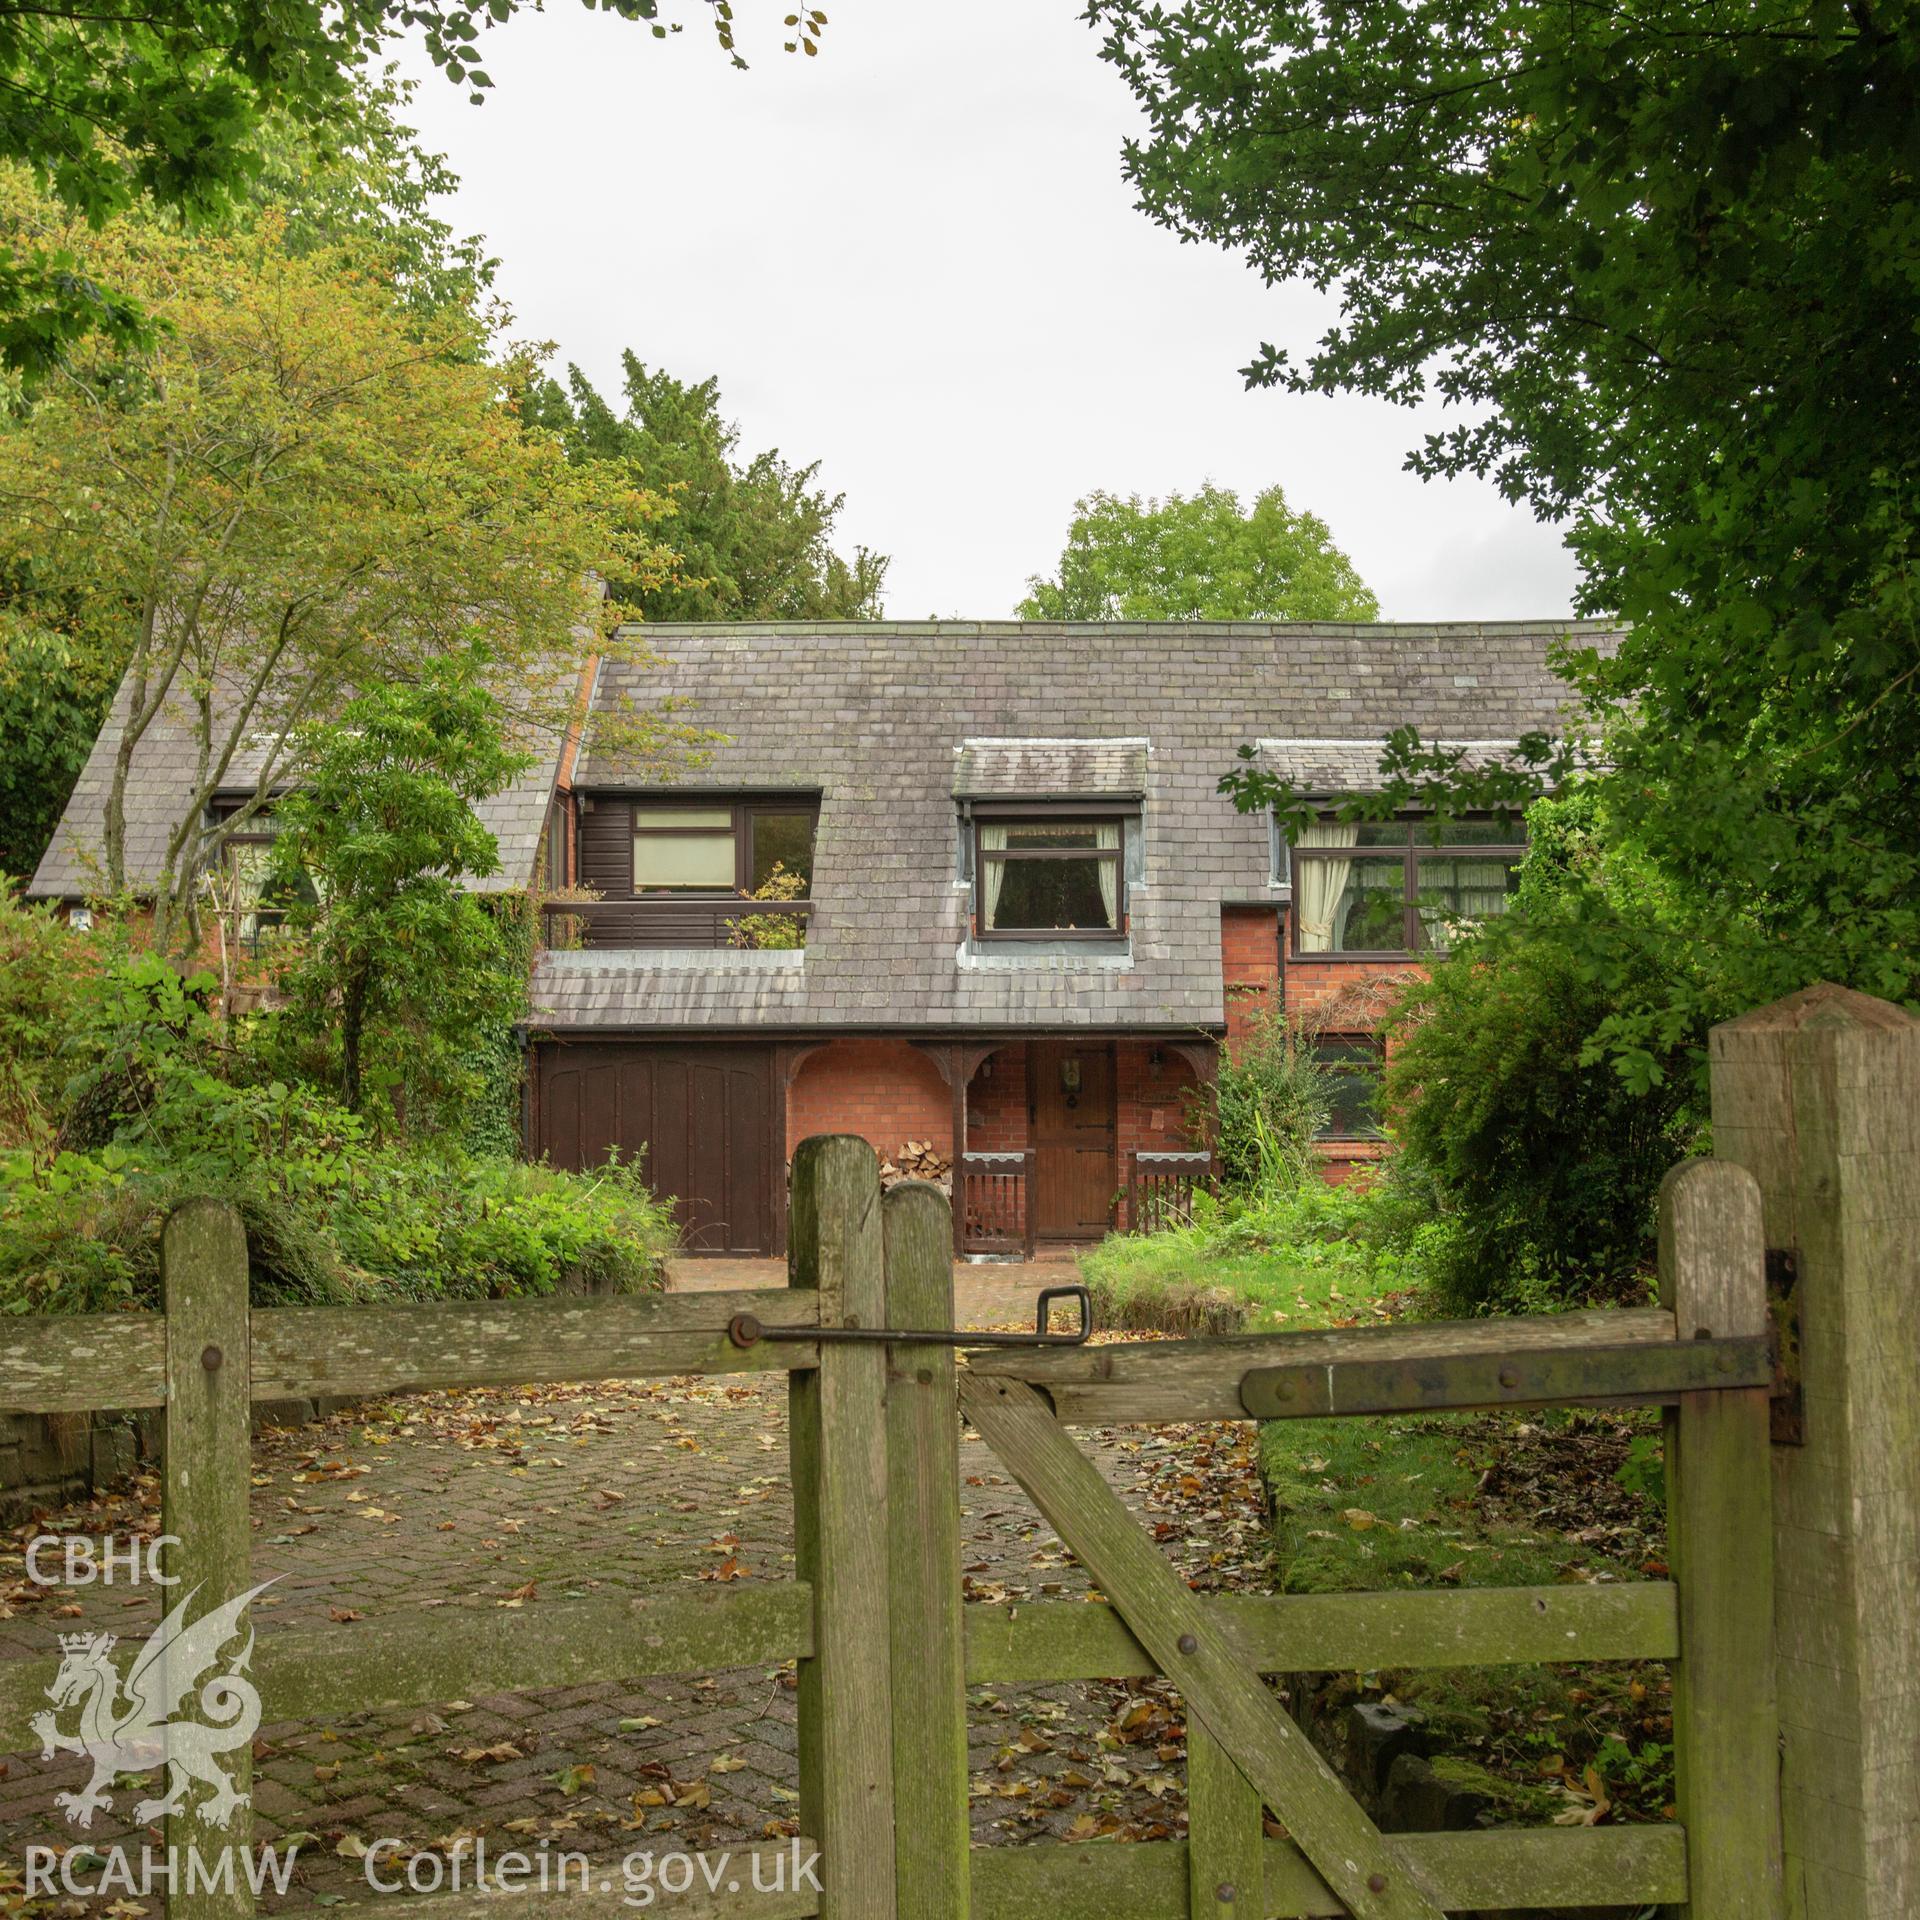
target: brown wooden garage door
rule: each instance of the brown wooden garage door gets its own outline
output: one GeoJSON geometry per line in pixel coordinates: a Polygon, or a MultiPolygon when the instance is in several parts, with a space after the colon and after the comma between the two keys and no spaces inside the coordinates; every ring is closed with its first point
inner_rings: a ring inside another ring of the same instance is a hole
{"type": "Polygon", "coordinates": [[[545,1046],[540,1051],[536,1146],[555,1166],[575,1171],[602,1162],[616,1145],[623,1160],[643,1152],[645,1177],[656,1192],[673,1197],[689,1251],[736,1254],[768,1253],[774,1249],[770,1055],[765,1048],[721,1046],[687,1047],[639,1043],[545,1046]]]}

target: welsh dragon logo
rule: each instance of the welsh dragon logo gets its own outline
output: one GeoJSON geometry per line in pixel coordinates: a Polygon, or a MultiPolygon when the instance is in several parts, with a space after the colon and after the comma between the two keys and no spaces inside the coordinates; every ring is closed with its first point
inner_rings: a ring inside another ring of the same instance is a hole
{"type": "Polygon", "coordinates": [[[245,1610],[271,1579],[189,1623],[187,1616],[200,1587],[190,1589],[142,1646],[123,1676],[110,1659],[116,1636],[97,1633],[61,1634],[62,1664],[47,1691],[55,1710],[38,1712],[31,1721],[46,1760],[65,1750],[91,1760],[93,1773],[84,1789],[54,1796],[71,1823],[89,1827],[95,1811],[112,1807],[108,1790],[117,1774],[166,1766],[168,1777],[165,1795],[135,1803],[133,1819],[142,1824],[184,1811],[196,1783],[213,1791],[203,1815],[223,1829],[244,1801],[220,1763],[222,1756],[249,1745],[261,1719],[261,1699],[247,1672],[253,1646],[252,1627],[242,1624],[245,1610]],[[78,1706],[78,1731],[68,1735],[57,1726],[61,1709],[78,1706]],[[197,1685],[199,1719],[175,1717],[197,1685]],[[244,1642],[222,1667],[222,1650],[244,1632],[244,1642]]]}

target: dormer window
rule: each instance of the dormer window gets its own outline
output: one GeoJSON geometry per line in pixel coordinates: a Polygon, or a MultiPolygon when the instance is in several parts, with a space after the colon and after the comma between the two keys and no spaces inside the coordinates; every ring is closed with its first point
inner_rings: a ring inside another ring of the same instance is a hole
{"type": "Polygon", "coordinates": [[[1117,810],[1063,808],[1055,811],[992,812],[975,810],[975,917],[980,936],[989,938],[1119,937],[1125,926],[1127,816],[1117,810]]]}
{"type": "Polygon", "coordinates": [[[801,947],[810,913],[818,800],[812,793],[742,795],[647,795],[589,793],[579,796],[578,884],[598,899],[549,902],[549,917],[572,923],[591,947],[689,948],[801,947]]]}
{"type": "Polygon", "coordinates": [[[713,805],[635,803],[631,808],[632,836],[631,890],[637,895],[655,891],[753,893],[772,879],[777,868],[810,883],[816,809],[810,802],[803,807],[783,807],[777,803],[743,802],[713,805]]]}
{"type": "Polygon", "coordinates": [[[684,807],[635,805],[632,811],[632,885],[635,893],[659,890],[728,891],[735,889],[739,860],[737,811],[731,807],[684,807]]]}

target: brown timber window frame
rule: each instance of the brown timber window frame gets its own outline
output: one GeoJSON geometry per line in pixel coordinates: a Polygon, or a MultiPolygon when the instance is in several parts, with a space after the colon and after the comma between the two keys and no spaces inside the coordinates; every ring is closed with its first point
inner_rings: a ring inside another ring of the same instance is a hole
{"type": "Polygon", "coordinates": [[[1062,802],[1044,805],[1031,803],[973,804],[970,821],[976,937],[983,941],[1124,940],[1127,934],[1127,857],[1129,832],[1138,833],[1138,802],[1062,802]],[[1004,918],[1035,918],[1049,900],[1074,916],[1063,923],[1021,925],[995,924],[1004,918]],[[1006,899],[1010,885],[1022,896],[1010,905],[1006,899]]]}
{"type": "MultiPolygon", "coordinates": [[[[595,838],[605,847],[605,815],[613,813],[624,848],[625,898],[729,899],[748,897],[765,879],[774,858],[803,876],[810,894],[819,808],[818,794],[729,795],[681,793],[669,794],[582,795],[577,804],[598,817],[595,838]],[[721,840],[731,843],[707,874],[699,873],[701,851],[718,852],[721,840]],[[677,850],[688,879],[662,879],[648,877],[672,868],[677,850]],[[651,866],[642,859],[643,845],[650,842],[659,850],[660,864],[651,866]],[[774,822],[792,823],[784,833],[776,831],[774,822]]],[[[605,869],[590,878],[607,897],[621,897],[605,869]]]]}
{"type": "Polygon", "coordinates": [[[234,941],[256,959],[283,933],[290,908],[319,900],[313,882],[304,875],[293,893],[268,886],[268,868],[277,830],[271,799],[256,808],[236,830],[225,826],[255,804],[255,795],[230,793],[214,795],[208,806],[208,821],[218,836],[214,858],[228,877],[229,891],[223,913],[234,941]]]}
{"type": "Polygon", "coordinates": [[[1454,932],[1505,911],[1525,848],[1524,827],[1486,817],[1468,817],[1444,824],[1436,841],[1428,819],[1405,816],[1389,822],[1341,823],[1328,816],[1291,847],[1291,956],[1309,960],[1409,959],[1449,950],[1454,932]]]}
{"type": "Polygon", "coordinates": [[[1327,1072],[1333,1084],[1328,1119],[1314,1136],[1321,1141],[1345,1142],[1381,1139],[1383,1130],[1378,1115],[1379,1094],[1385,1066],[1385,1044],[1382,1035],[1363,1033],[1322,1033],[1311,1040],[1313,1062],[1327,1072]]]}

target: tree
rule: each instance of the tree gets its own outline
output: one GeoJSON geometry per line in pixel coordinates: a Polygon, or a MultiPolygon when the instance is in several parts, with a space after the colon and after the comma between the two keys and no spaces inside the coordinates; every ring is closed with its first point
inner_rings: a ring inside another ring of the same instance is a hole
{"type": "Polygon", "coordinates": [[[1207,484],[1191,497],[1172,492],[1164,501],[1097,492],[1077,502],[1056,579],[1030,578],[1029,593],[1016,610],[1020,618],[1058,620],[1259,620],[1358,621],[1378,619],[1378,601],[1317,516],[1291,511],[1279,486],[1263,489],[1244,512],[1236,492],[1207,484]]]}
{"type": "Polygon", "coordinates": [[[9,594],[0,586],[0,746],[0,874],[29,877],[38,863],[94,740],[104,704],[103,692],[93,684],[89,665],[63,635],[31,621],[17,627],[10,617],[9,594]]]}
{"type": "Polygon", "coordinates": [[[322,248],[361,261],[366,272],[392,288],[409,311],[431,316],[470,312],[488,295],[497,266],[480,236],[460,236],[436,211],[461,185],[444,155],[426,151],[403,118],[419,87],[390,69],[362,77],[320,133],[279,112],[264,120],[257,137],[259,165],[231,219],[241,225],[264,214],[281,219],[286,246],[298,254],[322,248]]]}
{"type": "Polygon", "coordinates": [[[290,915],[295,957],[283,976],[287,1027],[331,1057],[341,1102],[357,1112],[366,1104],[369,1053],[377,1057],[381,1086],[407,1079],[459,1096],[457,1058],[480,1025],[517,1005],[521,983],[508,970],[499,926],[485,905],[460,883],[499,872],[497,844],[473,812],[474,803],[500,790],[528,761],[503,743],[504,713],[483,683],[488,661],[482,655],[426,662],[414,683],[378,685],[345,704],[335,719],[310,730],[302,786],[278,801],[272,877],[284,898],[307,901],[290,915]]]}
{"type": "MultiPolygon", "coordinates": [[[[10,616],[72,633],[98,659],[125,665],[101,859],[103,890],[119,893],[127,883],[125,795],[136,748],[165,711],[190,725],[196,757],[153,882],[159,943],[181,936],[210,843],[206,807],[217,793],[242,790],[247,804],[220,831],[234,831],[299,773],[298,742],[358,687],[403,680],[448,651],[485,660],[493,688],[522,725],[561,727],[571,718],[574,672],[554,660],[597,631],[601,649],[645,659],[645,648],[612,632],[618,609],[600,603],[592,572],[650,580],[667,561],[648,529],[660,506],[607,464],[572,465],[551,436],[522,429],[482,325],[462,310],[412,312],[331,244],[291,252],[282,219],[271,211],[225,235],[193,241],[164,221],[127,217],[84,241],[90,266],[139,290],[162,325],[148,350],[130,359],[98,338],[70,356],[0,442],[0,565],[22,584],[10,616]]],[[[60,222],[58,205],[33,194],[17,172],[0,173],[0,205],[20,221],[60,222]]],[[[686,735],[671,719],[634,712],[611,725],[643,752],[686,735]]]]}
{"type": "Polygon", "coordinates": [[[677,552],[673,574],[656,582],[620,582],[620,589],[652,621],[772,620],[877,620],[888,559],[860,546],[847,561],[829,544],[845,495],[829,495],[814,485],[820,462],[792,467],[773,449],[738,463],[739,427],[722,418],[716,377],[689,385],[660,370],[650,370],[630,351],[622,356],[625,410],[617,413],[576,367],[569,367],[567,386],[543,380],[529,397],[528,420],[559,434],[574,461],[623,466],[632,484],[669,500],[675,517],[661,530],[677,552]]]}
{"type": "MultiPolygon", "coordinates": [[[[300,253],[322,246],[364,262],[367,273],[394,286],[409,309],[429,315],[463,314],[487,291],[494,267],[477,240],[459,238],[431,209],[458,184],[440,156],[423,152],[398,117],[414,89],[389,73],[362,84],[321,145],[277,114],[261,130],[262,171],[252,180],[252,200],[235,210],[235,221],[278,218],[288,247],[300,253]]],[[[31,564],[23,574],[0,580],[0,833],[0,871],[29,875],[37,865],[104,718],[126,659],[126,633],[98,634],[74,619],[75,608],[34,589],[31,564]]]]}
{"type": "MultiPolygon", "coordinates": [[[[274,116],[320,140],[352,119],[360,76],[398,35],[418,33],[434,63],[478,103],[492,83],[478,56],[480,30],[507,21],[526,0],[279,0],[272,8],[240,0],[48,0],[46,5],[0,7],[0,81],[10,105],[0,116],[0,163],[19,162],[82,225],[95,229],[146,200],[192,224],[219,223],[243,200],[267,161],[267,129],[274,116]]],[[[56,234],[0,234],[0,366],[37,379],[88,333],[101,332],[122,347],[151,341],[150,317],[134,286],[86,272],[80,253],[56,234]]],[[[585,0],[626,19],[648,21],[656,38],[681,29],[654,0],[585,0]]],[[[809,6],[787,17],[787,50],[816,54],[826,16],[809,6]]],[[[730,0],[708,0],[718,40],[739,66],[730,0]]]]}
{"type": "MultiPolygon", "coordinates": [[[[1920,324],[1920,227],[1910,218],[1912,159],[1920,140],[1920,39],[1912,0],[1842,7],[1709,0],[1679,12],[1648,0],[1572,12],[1533,0],[1492,13],[1465,0],[1322,6],[1306,0],[1094,0],[1106,50],[1150,115],[1125,164],[1147,210],[1184,235],[1241,248],[1264,276],[1338,288],[1342,315],[1302,364],[1265,346],[1246,371],[1252,383],[1454,401],[1465,417],[1410,456],[1423,474],[1481,473],[1566,525],[1585,572],[1582,609],[1626,624],[1617,652],[1573,651],[1563,665],[1605,738],[1607,818],[1675,892],[1674,935],[1697,960],[1649,983],[1612,975],[1602,1041],[1646,1085],[1672,1034],[1825,976],[1896,999],[1920,995],[1920,631],[1913,570],[1920,420],[1912,405],[1920,324]]],[[[1416,784],[1444,771],[1411,740],[1397,771],[1416,784]]],[[[1604,965],[1611,931],[1595,922],[1583,964],[1604,965]]],[[[1247,803],[1297,802],[1241,780],[1247,803]]],[[[1612,895],[1595,912],[1633,911],[1612,895]]]]}

